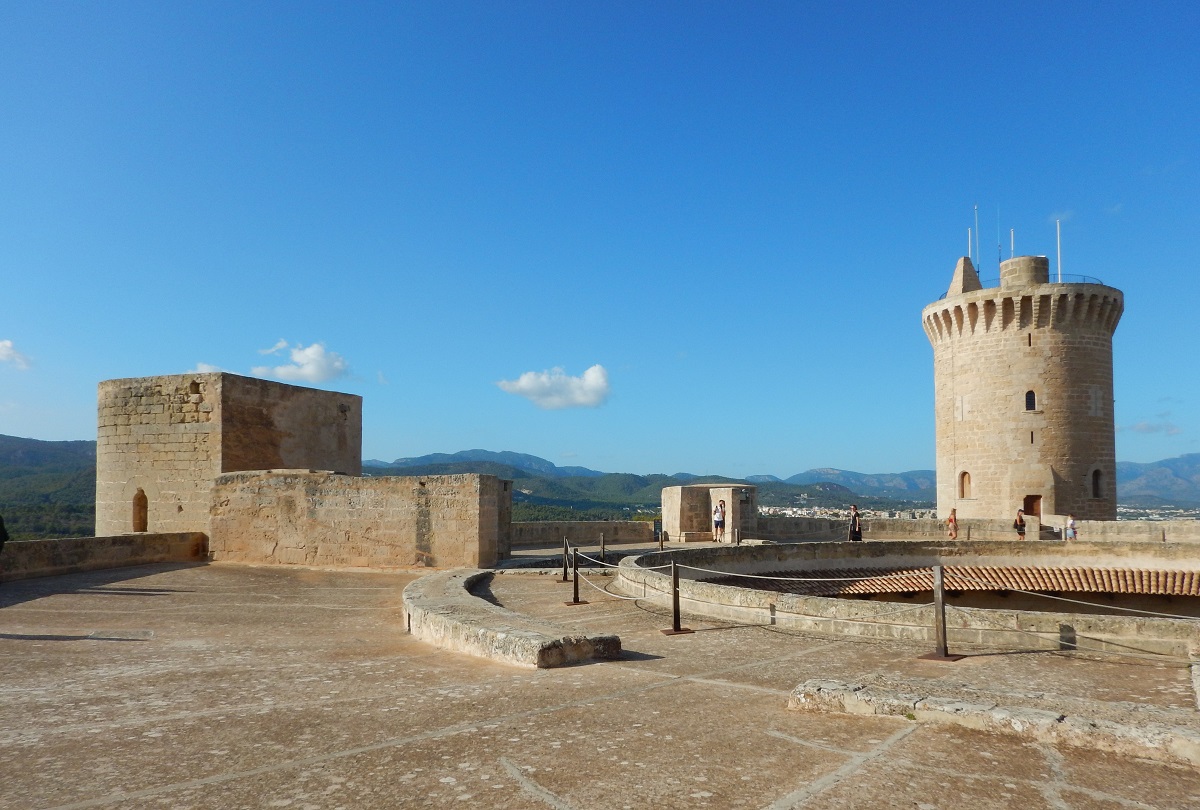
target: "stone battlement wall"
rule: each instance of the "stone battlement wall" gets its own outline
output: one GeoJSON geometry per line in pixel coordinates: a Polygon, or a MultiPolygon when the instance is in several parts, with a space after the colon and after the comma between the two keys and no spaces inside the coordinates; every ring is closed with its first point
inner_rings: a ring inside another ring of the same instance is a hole
{"type": "Polygon", "coordinates": [[[203,562],[206,558],[207,545],[205,535],[198,533],[169,533],[165,534],[130,534],[114,536],[13,541],[6,543],[0,553],[0,582],[78,572],[166,562],[203,562]]]}
{"type": "MultiPolygon", "coordinates": [[[[752,537],[776,542],[843,541],[847,539],[848,521],[819,518],[776,516],[759,516],[758,530],[752,537]]],[[[865,517],[863,521],[864,538],[870,540],[887,540],[946,539],[946,529],[944,521],[924,519],[877,518],[865,517]]],[[[1011,519],[973,519],[959,522],[959,540],[1012,540],[1015,535],[1011,519]]],[[[1027,538],[1037,539],[1039,522],[1031,516],[1027,520],[1027,538]]]]}
{"type": "Polygon", "coordinates": [[[210,548],[212,560],[249,563],[382,568],[413,567],[490,567],[509,553],[512,485],[493,476],[472,474],[416,477],[358,477],[306,471],[231,472],[218,477],[213,488],[210,548]]]}
{"type": "Polygon", "coordinates": [[[654,541],[653,524],[646,521],[549,521],[545,522],[513,522],[512,527],[512,547],[542,546],[561,546],[565,536],[573,545],[593,545],[599,543],[600,534],[604,532],[605,544],[624,543],[648,543],[654,541]]]}

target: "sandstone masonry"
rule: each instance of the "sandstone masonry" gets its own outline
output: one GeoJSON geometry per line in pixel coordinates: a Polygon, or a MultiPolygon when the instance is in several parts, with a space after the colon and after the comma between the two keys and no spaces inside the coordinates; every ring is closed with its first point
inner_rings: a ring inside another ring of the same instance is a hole
{"type": "Polygon", "coordinates": [[[1050,283],[1047,258],[1024,256],[1002,262],[1000,287],[983,289],[969,258],[960,258],[947,296],[923,309],[924,329],[934,349],[938,513],[943,518],[955,507],[960,518],[998,518],[1013,515],[1019,507],[1033,515],[1074,514],[1081,519],[1116,520],[1116,478],[1112,336],[1123,311],[1123,293],[1100,283],[1050,283]]]}
{"type": "Polygon", "coordinates": [[[96,531],[100,535],[140,532],[208,531],[212,480],[225,472],[279,468],[304,468],[332,470],[354,475],[361,474],[361,396],[317,390],[224,373],[211,373],[111,380],[99,383],[98,400],[96,531]]]}

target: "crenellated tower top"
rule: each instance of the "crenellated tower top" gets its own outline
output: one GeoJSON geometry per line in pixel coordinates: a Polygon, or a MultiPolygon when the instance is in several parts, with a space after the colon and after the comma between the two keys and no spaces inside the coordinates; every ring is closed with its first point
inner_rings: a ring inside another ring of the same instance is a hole
{"type": "Polygon", "coordinates": [[[1122,292],[1095,279],[1082,276],[1066,276],[1063,281],[1050,282],[1048,258],[1040,256],[1021,256],[1002,262],[998,286],[983,287],[969,258],[959,258],[948,293],[940,300],[927,306],[923,312],[924,327],[930,342],[934,344],[982,331],[1040,329],[1099,330],[1110,336],[1114,333],[1124,309],[1122,292]]]}

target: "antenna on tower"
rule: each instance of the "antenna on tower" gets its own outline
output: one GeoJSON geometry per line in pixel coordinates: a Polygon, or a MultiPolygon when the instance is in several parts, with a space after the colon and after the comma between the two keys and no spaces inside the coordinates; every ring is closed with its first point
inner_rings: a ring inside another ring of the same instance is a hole
{"type": "Polygon", "coordinates": [[[1058,277],[1057,279],[1058,283],[1062,283],[1061,243],[1061,220],[1056,218],[1056,230],[1057,252],[1058,277]]]}
{"type": "Polygon", "coordinates": [[[971,228],[968,228],[968,259],[972,258],[972,232],[971,228]]]}
{"type": "Polygon", "coordinates": [[[998,268],[1002,260],[1001,234],[1000,215],[1000,210],[998,205],[997,207],[997,246],[998,268]]]}
{"type": "MultiPolygon", "coordinates": [[[[975,259],[981,264],[981,255],[979,251],[979,234],[978,211],[978,206],[977,203],[974,207],[974,214],[975,226],[974,230],[975,236],[975,259]]],[[[981,266],[977,269],[982,270],[981,266]]]]}
{"type": "Polygon", "coordinates": [[[1010,258],[1013,258],[1015,255],[1015,229],[1010,229],[1010,258]]]}

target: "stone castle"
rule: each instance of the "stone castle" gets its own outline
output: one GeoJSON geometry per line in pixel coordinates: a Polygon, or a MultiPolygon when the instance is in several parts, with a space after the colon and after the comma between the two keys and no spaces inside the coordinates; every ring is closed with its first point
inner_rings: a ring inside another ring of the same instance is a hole
{"type": "MultiPolygon", "coordinates": [[[[221,372],[113,380],[98,385],[96,535],[195,533],[204,534],[210,559],[242,562],[368,567],[492,565],[509,555],[513,542],[512,483],[486,475],[361,477],[362,399],[358,396],[295,386],[221,372]]],[[[959,260],[947,295],[923,310],[924,328],[934,350],[938,512],[943,518],[954,507],[961,519],[1002,519],[1021,507],[1036,518],[1072,513],[1082,520],[1116,519],[1115,435],[1113,409],[1112,336],[1123,310],[1122,292],[1097,282],[1051,283],[1045,257],[1018,257],[1002,263],[999,286],[985,289],[968,257],[959,260]]],[[[806,536],[803,528],[757,518],[757,489],[748,485],[698,485],[664,490],[662,524],[671,543],[710,539],[712,505],[726,500],[731,537],[806,536]]]]}
{"type": "Polygon", "coordinates": [[[1116,473],[1112,337],[1123,311],[1123,293],[1092,279],[1071,283],[1050,282],[1047,257],[1022,256],[1001,263],[999,287],[984,288],[969,258],[960,258],[947,294],[922,312],[924,328],[934,352],[935,378],[937,509],[943,519],[955,507],[960,518],[995,518],[1014,514],[1019,507],[1037,517],[1073,515],[1088,520],[1116,520],[1116,473]]]}
{"type": "Polygon", "coordinates": [[[242,562],[368,567],[491,565],[508,554],[511,527],[511,482],[484,475],[361,478],[362,397],[313,389],[224,373],[209,373],[112,380],[99,384],[98,409],[96,535],[203,533],[211,559],[242,562]]]}

